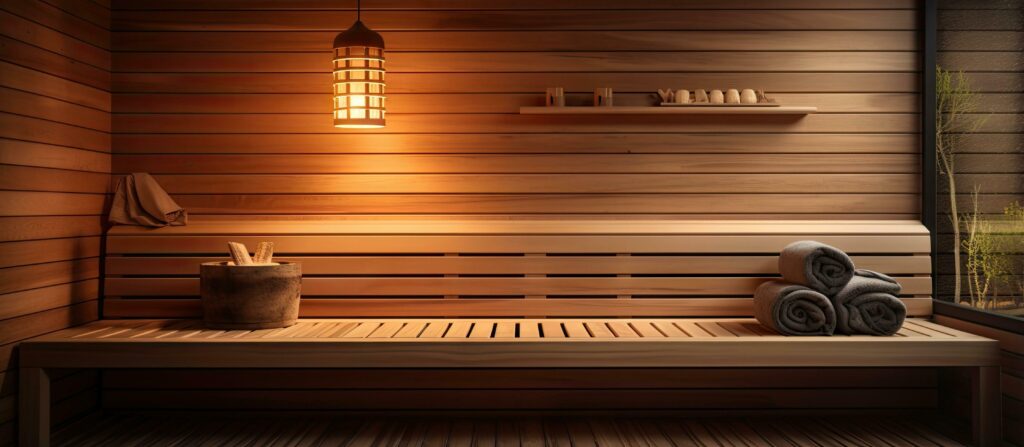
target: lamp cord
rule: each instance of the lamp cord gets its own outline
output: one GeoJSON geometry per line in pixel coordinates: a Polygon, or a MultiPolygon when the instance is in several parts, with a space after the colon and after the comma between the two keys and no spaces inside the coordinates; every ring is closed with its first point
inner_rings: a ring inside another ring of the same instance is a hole
{"type": "Polygon", "coordinates": [[[361,0],[357,0],[357,21],[360,21],[361,19],[361,0]]]}

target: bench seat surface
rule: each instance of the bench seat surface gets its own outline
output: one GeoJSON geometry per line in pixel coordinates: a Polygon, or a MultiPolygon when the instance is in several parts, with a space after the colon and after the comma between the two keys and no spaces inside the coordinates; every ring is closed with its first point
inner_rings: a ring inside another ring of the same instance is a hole
{"type": "Polygon", "coordinates": [[[783,337],[748,318],[652,319],[305,319],[286,329],[211,331],[195,320],[105,320],[43,336],[22,344],[21,365],[32,367],[188,368],[237,367],[733,367],[844,366],[978,366],[998,364],[997,342],[920,319],[909,319],[901,331],[893,337],[847,336],[817,337],[783,337]]]}

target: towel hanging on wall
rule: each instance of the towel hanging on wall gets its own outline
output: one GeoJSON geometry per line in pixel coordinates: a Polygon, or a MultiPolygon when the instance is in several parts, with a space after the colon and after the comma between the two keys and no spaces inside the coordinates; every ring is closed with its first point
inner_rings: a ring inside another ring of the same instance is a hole
{"type": "Polygon", "coordinates": [[[117,186],[108,220],[114,224],[147,226],[151,227],[178,226],[187,225],[187,212],[175,202],[160,186],[152,176],[147,173],[134,173],[129,175],[122,177],[117,186]]]}

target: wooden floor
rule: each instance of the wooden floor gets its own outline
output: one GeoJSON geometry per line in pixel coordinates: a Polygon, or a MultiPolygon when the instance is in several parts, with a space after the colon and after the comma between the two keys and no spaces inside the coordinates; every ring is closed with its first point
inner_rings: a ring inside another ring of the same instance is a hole
{"type": "Polygon", "coordinates": [[[63,446],[362,446],[627,446],[635,447],[732,446],[958,446],[962,444],[938,433],[921,422],[896,417],[758,418],[708,418],[704,419],[656,418],[489,418],[459,419],[391,417],[364,418],[316,416],[170,416],[163,414],[108,414],[91,416],[55,433],[54,445],[63,446]]]}

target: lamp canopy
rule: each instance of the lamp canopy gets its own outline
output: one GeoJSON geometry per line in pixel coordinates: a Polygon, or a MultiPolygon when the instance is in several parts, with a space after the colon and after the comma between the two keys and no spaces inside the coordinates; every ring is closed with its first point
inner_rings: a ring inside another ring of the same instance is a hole
{"type": "Polygon", "coordinates": [[[336,36],[333,45],[334,50],[333,89],[333,112],[334,126],[341,128],[377,128],[385,126],[385,97],[384,40],[380,35],[364,25],[357,14],[357,20],[350,28],[336,36]]]}

